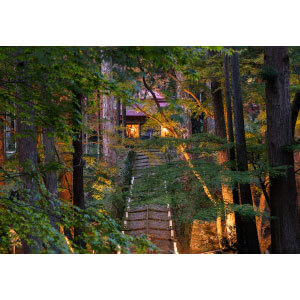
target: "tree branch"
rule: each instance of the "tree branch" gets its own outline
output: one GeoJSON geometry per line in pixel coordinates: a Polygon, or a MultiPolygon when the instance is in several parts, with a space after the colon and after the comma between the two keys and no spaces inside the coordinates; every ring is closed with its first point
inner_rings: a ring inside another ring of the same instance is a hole
{"type": "Polygon", "coordinates": [[[167,75],[169,76],[177,82],[187,94],[188,94],[196,101],[198,105],[206,115],[213,119],[214,119],[214,115],[212,114],[204,107],[203,106],[199,99],[193,93],[186,89],[183,85],[175,76],[168,72],[167,75]]]}
{"type": "Polygon", "coordinates": [[[150,114],[143,110],[138,104],[134,104],[135,108],[137,108],[139,110],[148,117],[154,120],[158,123],[160,124],[158,125],[164,126],[164,125],[161,121],[154,117],[150,114]]]}
{"type": "Polygon", "coordinates": [[[162,117],[164,121],[164,122],[168,123],[168,121],[164,113],[161,108],[156,96],[154,92],[151,88],[147,83],[144,75],[143,77],[143,81],[144,85],[146,88],[151,94],[156,105],[158,110],[162,117]]]}
{"type": "Polygon", "coordinates": [[[10,129],[13,134],[16,134],[16,132],[9,122],[5,117],[6,116],[0,115],[0,119],[5,123],[6,123],[7,127],[8,125],[10,129]]]}

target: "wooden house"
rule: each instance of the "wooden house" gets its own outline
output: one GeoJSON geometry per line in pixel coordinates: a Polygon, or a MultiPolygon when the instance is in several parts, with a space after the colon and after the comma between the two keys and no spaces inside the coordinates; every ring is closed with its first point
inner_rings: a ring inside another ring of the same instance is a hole
{"type": "MultiPolygon", "coordinates": [[[[145,131],[142,135],[142,128],[148,118],[144,113],[133,107],[129,107],[127,108],[126,109],[126,136],[132,138],[141,138],[145,139],[150,138],[154,134],[154,130],[153,129],[149,129],[145,131]]],[[[168,105],[163,95],[155,91],[156,92],[154,92],[159,103],[160,107],[164,107],[168,105]]],[[[168,134],[168,129],[163,127],[161,127],[160,135],[163,136],[167,136],[168,134]]],[[[148,93],[143,101],[149,100],[152,96],[149,92],[148,93]]],[[[143,109],[144,105],[145,104],[140,104],[139,106],[143,109]]],[[[121,117],[122,119],[122,114],[121,117]]]]}

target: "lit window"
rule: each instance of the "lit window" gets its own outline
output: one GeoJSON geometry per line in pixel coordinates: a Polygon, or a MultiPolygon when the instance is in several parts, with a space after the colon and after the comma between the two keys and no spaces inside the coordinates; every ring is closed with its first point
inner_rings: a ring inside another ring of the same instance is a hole
{"type": "Polygon", "coordinates": [[[127,124],[126,127],[126,133],[127,137],[135,138],[139,138],[139,124],[127,124]]]}
{"type": "Polygon", "coordinates": [[[161,127],[161,136],[163,137],[170,136],[171,135],[170,131],[166,128],[165,127],[161,127]]]}

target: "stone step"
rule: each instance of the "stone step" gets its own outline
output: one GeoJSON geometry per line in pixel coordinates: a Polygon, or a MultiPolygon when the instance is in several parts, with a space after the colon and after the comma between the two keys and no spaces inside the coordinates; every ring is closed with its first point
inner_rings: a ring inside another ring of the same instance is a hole
{"type": "Polygon", "coordinates": [[[141,169],[141,167],[146,168],[144,167],[149,167],[150,164],[147,162],[148,163],[143,163],[135,164],[134,169],[136,169],[140,167],[141,169]]]}
{"type": "MultiPolygon", "coordinates": [[[[148,211],[151,212],[149,211],[162,212],[168,212],[168,208],[160,205],[155,205],[153,204],[148,206],[148,211]]],[[[139,212],[147,211],[147,207],[145,206],[138,206],[134,208],[133,208],[128,211],[128,213],[139,212]]]]}
{"type": "MultiPolygon", "coordinates": [[[[170,230],[161,230],[149,229],[148,236],[150,236],[151,239],[160,239],[162,240],[167,239],[171,239],[171,234],[170,230]]],[[[129,230],[123,230],[127,233],[126,234],[137,237],[143,235],[141,234],[146,234],[146,229],[144,228],[145,229],[129,230]]]]}
{"type": "Polygon", "coordinates": [[[143,161],[148,162],[149,160],[149,158],[147,157],[142,156],[144,157],[140,157],[136,159],[135,158],[135,163],[140,162],[145,162],[143,161]]]}
{"type": "MultiPolygon", "coordinates": [[[[151,211],[151,209],[148,213],[148,215],[149,219],[156,220],[167,221],[169,220],[168,213],[169,212],[151,211]]],[[[129,210],[128,214],[128,218],[127,218],[129,221],[146,219],[147,215],[147,213],[146,211],[134,212],[130,212],[129,210]]]]}
{"type": "Polygon", "coordinates": [[[140,154],[136,155],[135,159],[137,160],[139,159],[148,158],[163,157],[167,157],[162,153],[147,153],[143,154],[140,154]]]}
{"type": "Polygon", "coordinates": [[[163,158],[161,157],[165,158],[166,157],[165,154],[161,153],[150,153],[146,154],[140,154],[136,155],[135,161],[136,160],[148,158],[151,159],[159,157],[157,158],[163,158]]]}
{"type": "Polygon", "coordinates": [[[172,253],[174,252],[174,248],[173,241],[171,240],[163,240],[153,239],[150,241],[156,245],[156,246],[162,250],[163,251],[158,251],[161,253],[172,253]]]}
{"type": "MultiPolygon", "coordinates": [[[[169,226],[169,222],[168,220],[164,221],[162,220],[158,220],[148,219],[148,229],[149,231],[153,229],[154,230],[170,230],[169,226]]],[[[137,220],[127,220],[126,229],[129,230],[146,229],[147,224],[147,220],[145,219],[141,219],[137,220]]],[[[124,227],[125,229],[125,225],[124,223],[124,227]]]]}
{"type": "Polygon", "coordinates": [[[135,165],[142,164],[146,164],[161,163],[166,163],[166,162],[165,158],[155,158],[151,159],[142,159],[135,161],[135,165]]]}
{"type": "Polygon", "coordinates": [[[135,153],[142,153],[153,152],[157,152],[161,153],[160,149],[146,149],[142,151],[140,150],[139,150],[135,153]]]}
{"type": "Polygon", "coordinates": [[[139,172],[145,170],[146,173],[147,171],[147,174],[151,171],[154,176],[156,174],[153,169],[147,170],[152,167],[156,167],[160,165],[152,166],[147,165],[149,166],[147,166],[140,166],[136,167],[133,169],[133,173],[138,171],[139,172]]]}
{"type": "Polygon", "coordinates": [[[154,229],[150,228],[148,232],[148,234],[151,238],[166,239],[171,239],[171,230],[154,229]]]}

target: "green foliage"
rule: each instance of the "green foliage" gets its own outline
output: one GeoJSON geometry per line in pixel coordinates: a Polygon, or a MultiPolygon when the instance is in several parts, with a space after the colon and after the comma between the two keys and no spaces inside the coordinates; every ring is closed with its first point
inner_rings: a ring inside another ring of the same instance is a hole
{"type": "Polygon", "coordinates": [[[1,230],[0,253],[9,253],[12,246],[19,247],[25,243],[34,249],[34,253],[108,253],[120,251],[127,254],[133,246],[141,250],[147,248],[154,249],[151,243],[143,238],[134,238],[122,234],[121,229],[117,222],[111,218],[98,202],[91,204],[84,210],[70,204],[62,202],[51,195],[44,189],[42,194],[35,195],[40,201],[33,203],[30,201],[31,195],[30,191],[20,189],[13,192],[9,188],[1,188],[0,207],[1,212],[0,217],[1,230]],[[66,241],[66,233],[74,231],[74,228],[81,233],[73,237],[69,235],[69,242],[66,241]],[[58,229],[63,227],[65,235],[58,229]]]}
{"type": "MultiPolygon", "coordinates": [[[[237,184],[250,183],[254,186],[267,186],[266,177],[284,176],[287,166],[272,168],[268,165],[265,139],[266,129],[266,116],[264,104],[264,79],[275,79],[278,74],[274,68],[264,68],[263,47],[240,47],[236,50],[220,46],[190,47],[0,47],[0,111],[6,114],[7,119],[19,118],[23,122],[38,129],[53,128],[51,134],[60,145],[56,150],[56,161],[44,164],[43,150],[39,149],[39,162],[37,171],[27,166],[25,175],[19,169],[16,155],[10,154],[4,166],[0,166],[6,186],[0,189],[0,232],[0,252],[9,252],[13,239],[17,245],[21,240],[31,245],[37,252],[90,253],[128,252],[134,247],[139,252],[153,246],[145,238],[137,239],[122,234],[120,224],[129,190],[129,184],[133,169],[134,151],[158,149],[171,159],[168,164],[145,169],[142,178],[136,181],[132,191],[134,199],[133,205],[152,204],[170,204],[177,221],[182,224],[198,220],[213,221],[220,214],[224,217],[225,212],[234,211],[244,217],[260,216],[261,212],[247,205],[224,205],[221,192],[222,183],[234,189],[237,184]],[[95,140],[98,125],[91,120],[82,118],[78,105],[78,95],[84,95],[83,113],[88,117],[98,114],[102,95],[112,95],[127,107],[139,104],[150,116],[142,129],[154,128],[156,132],[151,140],[139,141],[130,140],[122,141],[118,135],[111,137],[120,158],[116,168],[108,168],[99,156],[96,142],[89,142],[89,154],[85,154],[84,178],[87,207],[83,210],[73,206],[48,193],[43,182],[45,174],[55,172],[60,175],[64,172],[73,170],[60,157],[64,153],[72,154],[72,141],[81,130],[95,140]],[[201,105],[212,114],[213,108],[211,97],[210,83],[212,78],[219,79],[221,92],[224,88],[223,54],[231,55],[235,51],[239,52],[242,93],[244,103],[245,125],[249,172],[234,171],[236,161],[230,161],[220,165],[217,158],[218,152],[233,149],[235,145],[210,133],[193,134],[189,139],[183,138],[187,120],[185,112],[190,112],[193,117],[206,117],[196,101],[187,93],[178,93],[178,84],[171,76],[182,75],[180,84],[200,99],[201,92],[201,105]],[[147,95],[143,77],[151,89],[164,95],[168,105],[159,111],[151,96],[147,95]],[[180,138],[168,137],[161,139],[158,133],[162,124],[171,126],[179,132],[180,138]],[[113,59],[113,80],[101,74],[101,62],[113,59]],[[203,184],[195,177],[194,172],[199,173],[218,204],[211,203],[204,191],[203,184]],[[25,176],[37,183],[38,191],[29,191],[24,188],[25,176]],[[182,159],[181,146],[192,158],[193,168],[182,159]],[[75,227],[78,232],[73,239],[72,232],[75,227]],[[65,234],[69,236],[70,246],[66,243],[65,234]],[[58,225],[65,229],[64,235],[58,229],[58,225]],[[161,111],[168,120],[167,125],[161,111]]],[[[290,47],[291,96],[299,89],[300,52],[298,47],[290,47]]],[[[36,139],[36,132],[16,133],[13,139],[30,136],[36,139]]],[[[286,151],[299,151],[299,144],[285,146],[286,151]]]]}
{"type": "MultiPolygon", "coordinates": [[[[81,116],[78,111],[78,94],[83,94],[89,101],[85,111],[91,113],[97,108],[98,102],[94,96],[100,91],[107,94],[112,93],[128,102],[132,94],[130,89],[123,90],[122,83],[107,79],[101,73],[101,61],[107,57],[107,51],[100,47],[0,47],[0,111],[5,113],[6,117],[12,119],[19,118],[22,122],[37,128],[52,128],[54,138],[62,145],[55,154],[58,160],[45,164],[42,147],[39,151],[39,165],[37,170],[24,166],[23,174],[18,167],[17,157],[13,154],[1,169],[1,177],[4,173],[5,188],[1,186],[0,194],[1,198],[0,206],[1,210],[0,224],[1,230],[0,252],[9,252],[13,238],[20,247],[20,242],[27,244],[37,252],[54,252],[68,253],[72,251],[78,253],[93,252],[98,253],[129,252],[133,246],[140,251],[152,246],[147,240],[132,238],[121,233],[119,224],[107,212],[102,202],[105,194],[114,189],[113,177],[116,171],[107,169],[103,164],[99,164],[92,156],[85,170],[85,180],[86,192],[90,196],[85,211],[60,200],[57,196],[49,194],[45,187],[43,182],[45,174],[53,172],[61,173],[67,171],[71,171],[60,158],[60,152],[72,152],[71,142],[81,129],[91,133],[92,129],[81,120],[81,116]],[[26,179],[34,181],[38,189],[29,191],[24,188],[26,179]],[[59,231],[58,226],[65,229],[65,235],[59,231]],[[71,233],[75,228],[77,233],[74,238],[71,233]],[[68,235],[70,246],[66,243],[65,236],[68,235]]],[[[27,136],[36,139],[36,131],[14,135],[15,140],[27,136]]]]}
{"type": "Polygon", "coordinates": [[[143,153],[147,153],[147,149],[158,149],[167,156],[172,156],[171,161],[161,165],[147,168],[140,172],[141,177],[135,180],[132,191],[132,199],[131,206],[139,206],[149,204],[169,204],[174,212],[173,216],[178,224],[192,223],[195,219],[203,221],[215,221],[220,212],[224,219],[225,212],[233,211],[245,218],[249,218],[256,216],[267,215],[251,206],[245,205],[225,205],[222,200],[221,189],[222,183],[233,189],[239,184],[250,183],[256,185],[269,174],[273,176],[278,176],[283,174],[285,168],[281,167],[274,168],[270,168],[264,159],[265,151],[264,145],[260,145],[253,143],[252,147],[249,146],[249,155],[256,154],[253,158],[256,168],[250,168],[249,172],[234,171],[230,169],[236,162],[229,162],[219,166],[217,159],[217,154],[220,149],[228,149],[233,146],[222,139],[210,134],[195,134],[189,139],[155,138],[137,143],[135,149],[140,152],[143,148],[143,153]],[[193,154],[193,169],[183,160],[179,160],[180,151],[175,157],[171,155],[180,144],[184,144],[188,152],[193,154]],[[208,198],[203,189],[203,183],[196,178],[193,171],[195,171],[200,174],[207,187],[213,194],[217,202],[217,205],[208,198]]]}

